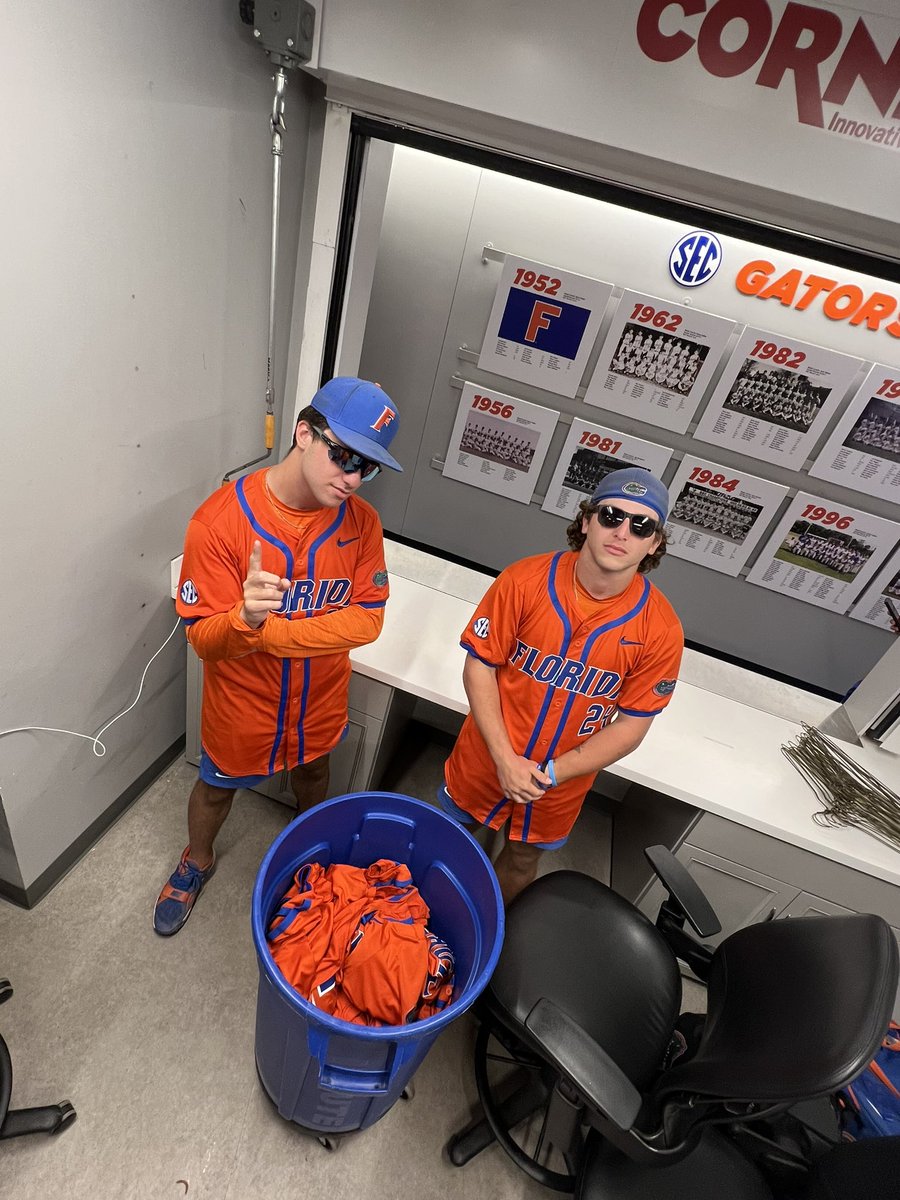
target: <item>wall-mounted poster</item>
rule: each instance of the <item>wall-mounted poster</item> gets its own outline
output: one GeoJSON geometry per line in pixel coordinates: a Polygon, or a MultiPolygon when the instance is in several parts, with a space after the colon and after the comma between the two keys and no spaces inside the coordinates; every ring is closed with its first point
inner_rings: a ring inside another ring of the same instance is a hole
{"type": "Polygon", "coordinates": [[[560,395],[573,398],[579,385],[614,285],[523,259],[507,255],[501,274],[478,361],[479,369],[531,384],[560,395]]]}
{"type": "Polygon", "coordinates": [[[601,481],[610,471],[627,466],[642,466],[660,478],[671,458],[673,450],[600,426],[575,418],[572,423],[541,507],[544,511],[570,519],[575,516],[580,501],[588,499],[601,481]]]}
{"type": "Polygon", "coordinates": [[[836,508],[832,502],[807,493],[798,493],[747,577],[747,581],[844,614],[875,574],[900,537],[900,525],[845,506],[836,508]]]}
{"type": "Polygon", "coordinates": [[[558,412],[467,382],[463,388],[442,474],[524,503],[530,502],[559,416],[558,412]]]}
{"type": "Polygon", "coordinates": [[[846,487],[876,497],[900,502],[900,369],[876,364],[872,368],[859,390],[847,406],[838,423],[810,470],[811,475],[839,483],[846,487]]]}
{"type": "Polygon", "coordinates": [[[895,629],[888,603],[900,614],[900,550],[889,559],[883,570],[876,577],[854,607],[850,615],[855,619],[884,628],[900,634],[900,620],[895,629]]]}
{"type": "Polygon", "coordinates": [[[799,470],[861,366],[861,360],[828,349],[747,327],[741,335],[696,430],[697,439],[729,447],[740,453],[799,470]]]}
{"type": "Polygon", "coordinates": [[[675,432],[684,433],[719,362],[735,322],[632,291],[625,291],[616,311],[584,399],[587,403],[618,412],[675,432]]]}
{"type": "Polygon", "coordinates": [[[788,489],[784,486],[692,456],[685,456],[669,488],[672,505],[667,523],[667,552],[735,577],[771,522],[788,489]]]}

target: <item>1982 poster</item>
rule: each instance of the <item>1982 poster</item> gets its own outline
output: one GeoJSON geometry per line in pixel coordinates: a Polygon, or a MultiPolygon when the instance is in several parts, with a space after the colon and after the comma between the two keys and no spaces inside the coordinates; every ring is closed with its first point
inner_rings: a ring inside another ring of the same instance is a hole
{"type": "Polygon", "coordinates": [[[613,288],[610,284],[521,258],[507,256],[498,284],[478,363],[480,369],[533,385],[571,399],[576,394],[613,288]]]}
{"type": "Polygon", "coordinates": [[[619,412],[675,432],[684,433],[712,377],[734,327],[733,321],[635,292],[625,291],[614,315],[584,400],[589,404],[619,412]]]}

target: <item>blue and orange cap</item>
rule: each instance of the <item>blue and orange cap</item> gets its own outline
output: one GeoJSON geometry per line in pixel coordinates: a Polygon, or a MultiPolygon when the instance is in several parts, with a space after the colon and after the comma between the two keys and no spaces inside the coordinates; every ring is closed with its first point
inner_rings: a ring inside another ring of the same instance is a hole
{"type": "Polygon", "coordinates": [[[323,385],[310,400],[310,405],[327,420],[328,426],[337,438],[352,451],[374,462],[399,472],[404,470],[387,449],[399,427],[399,415],[395,404],[377,384],[354,377],[335,377],[323,385]]]}
{"type": "Polygon", "coordinates": [[[628,467],[614,470],[608,473],[596,488],[591,498],[591,506],[617,499],[625,499],[634,501],[653,509],[662,524],[666,522],[669,506],[669,494],[662,482],[645,469],[640,467],[628,467]]]}

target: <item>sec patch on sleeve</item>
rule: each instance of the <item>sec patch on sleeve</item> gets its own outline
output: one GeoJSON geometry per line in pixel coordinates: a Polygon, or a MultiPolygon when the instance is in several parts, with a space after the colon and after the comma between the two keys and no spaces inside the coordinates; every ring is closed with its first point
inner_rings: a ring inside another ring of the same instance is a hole
{"type": "Polygon", "coordinates": [[[490,631],[490,622],[488,617],[480,617],[473,622],[472,628],[475,635],[481,639],[486,639],[490,631]]]}
{"type": "Polygon", "coordinates": [[[192,580],[188,579],[181,585],[180,592],[180,598],[183,603],[187,605],[194,605],[198,603],[200,598],[197,590],[192,580]]]}

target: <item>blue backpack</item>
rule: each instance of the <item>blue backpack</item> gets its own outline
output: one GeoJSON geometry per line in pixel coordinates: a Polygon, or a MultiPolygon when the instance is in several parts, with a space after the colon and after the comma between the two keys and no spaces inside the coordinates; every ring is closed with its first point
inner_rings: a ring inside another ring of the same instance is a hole
{"type": "Polygon", "coordinates": [[[837,1097],[843,1141],[854,1141],[868,1138],[900,1135],[900,1025],[892,1021],[875,1057],[862,1074],[843,1090],[837,1093],[837,1097]]]}

